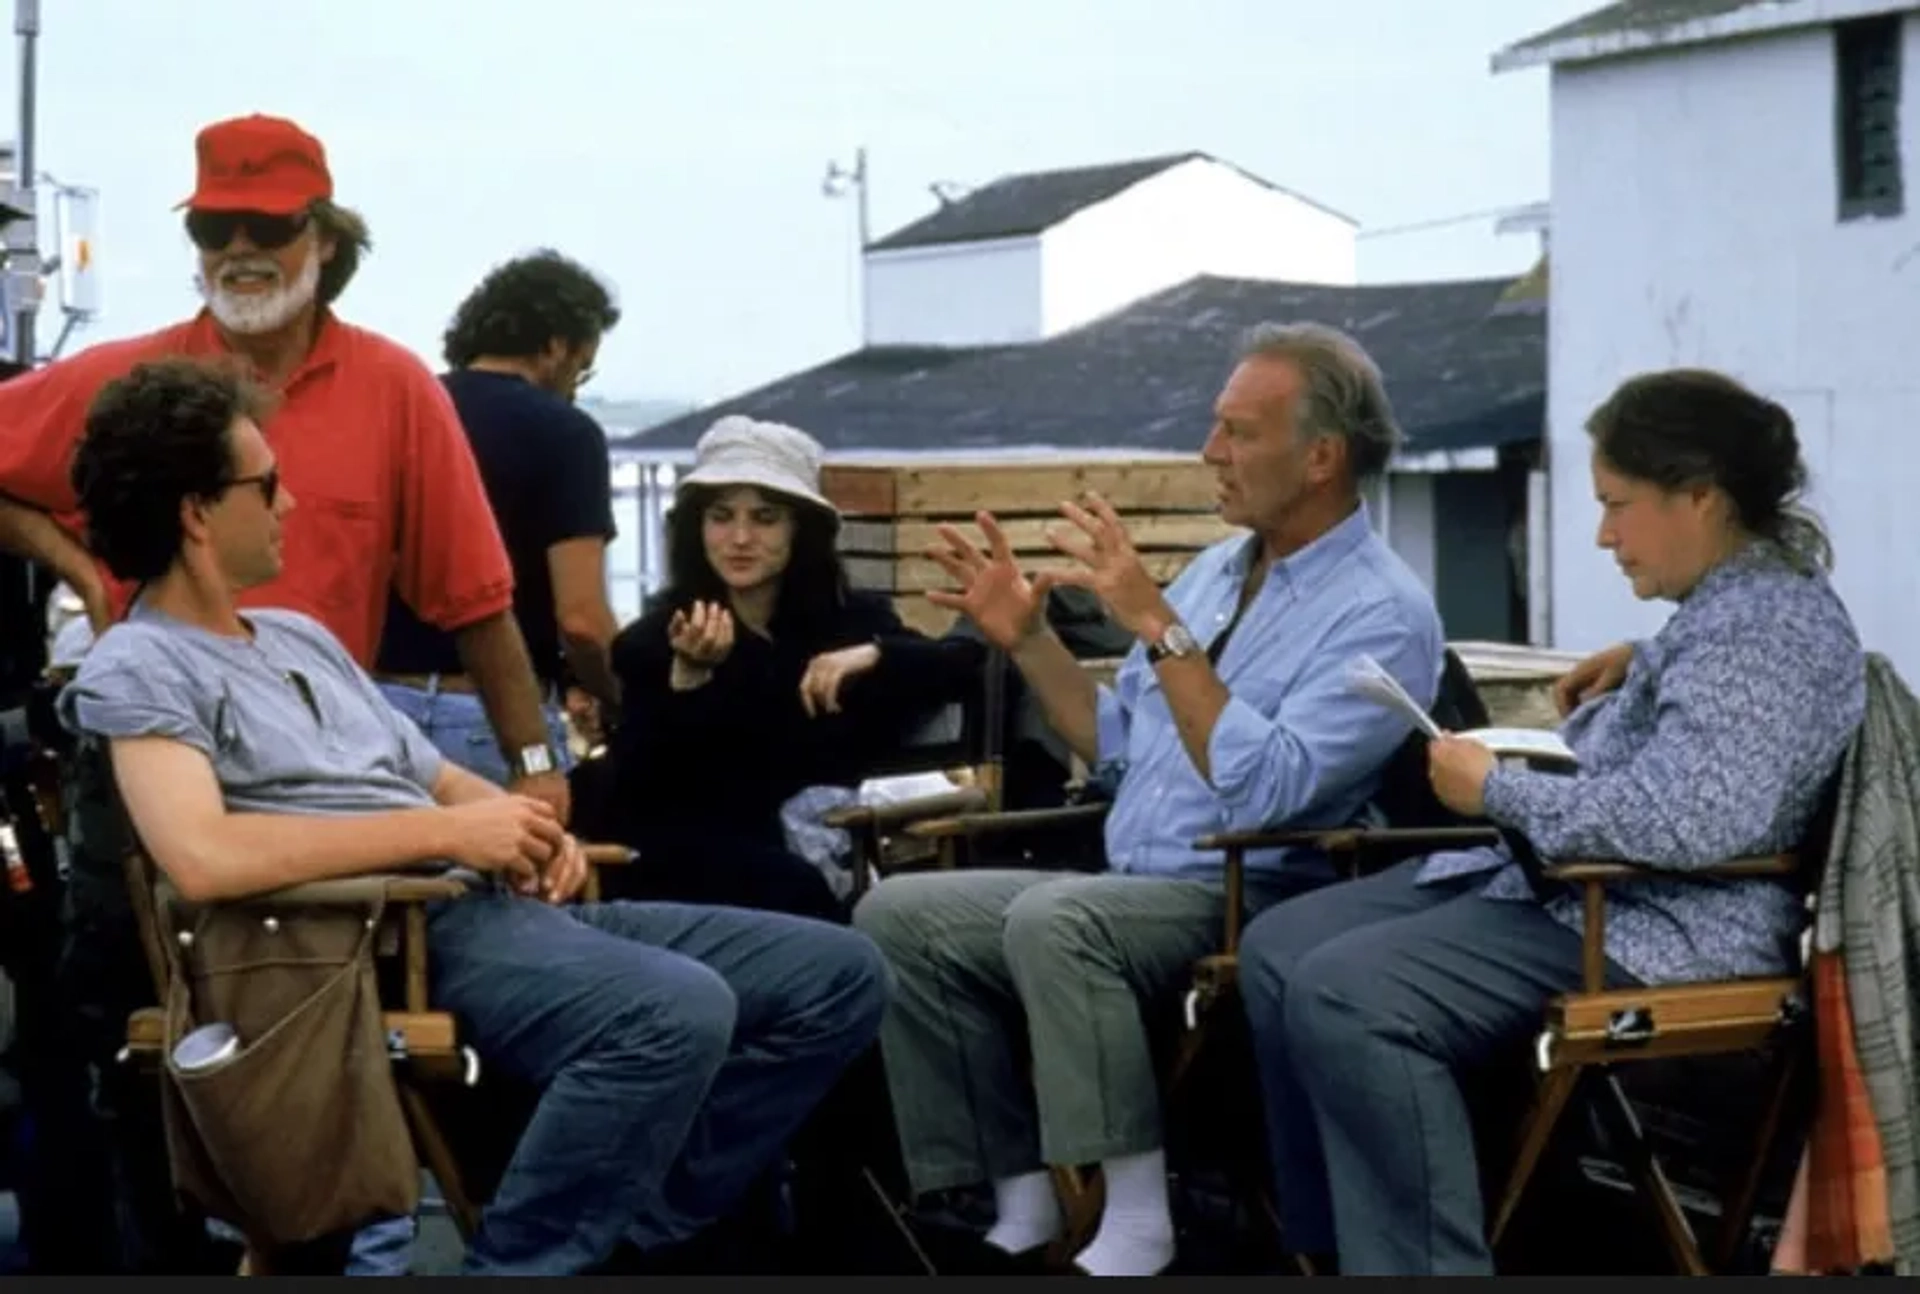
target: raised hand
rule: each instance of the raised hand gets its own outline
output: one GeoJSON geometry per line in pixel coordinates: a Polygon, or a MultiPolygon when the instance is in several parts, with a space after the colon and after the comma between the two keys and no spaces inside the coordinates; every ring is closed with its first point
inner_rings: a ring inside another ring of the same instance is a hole
{"type": "Polygon", "coordinates": [[[718,603],[696,601],[690,607],[675,612],[668,625],[669,645],[674,654],[696,668],[709,671],[725,660],[734,642],[734,622],[730,611],[718,603]]]}
{"type": "Polygon", "coordinates": [[[990,513],[981,510],[974,518],[986,539],[989,551],[984,555],[957,527],[944,523],[936,529],[943,543],[930,547],[927,552],[959,585],[958,591],[932,590],[926,594],[930,603],[963,613],[994,646],[1010,652],[1034,629],[1049,586],[1045,572],[1031,581],[1019,569],[1003,531],[990,513]]]}
{"type": "Polygon", "coordinates": [[[1089,490],[1085,508],[1070,501],[1061,505],[1061,511],[1074,530],[1050,530],[1049,539],[1056,549],[1079,562],[1079,568],[1042,574],[1050,583],[1087,588],[1099,597],[1112,619],[1138,637],[1157,639],[1176,617],[1136,551],[1119,515],[1103,497],[1089,490]]]}

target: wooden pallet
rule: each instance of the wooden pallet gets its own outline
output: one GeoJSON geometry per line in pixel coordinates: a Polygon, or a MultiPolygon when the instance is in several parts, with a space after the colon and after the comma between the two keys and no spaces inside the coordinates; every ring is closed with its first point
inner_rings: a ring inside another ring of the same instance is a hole
{"type": "Polygon", "coordinates": [[[906,625],[936,637],[951,627],[955,615],[926,601],[927,591],[952,587],[950,577],[926,552],[940,542],[939,527],[950,523],[980,547],[986,543],[973,518],[981,510],[994,514],[1025,570],[1066,569],[1075,564],[1051,543],[1050,533],[1073,528],[1060,514],[1060,504],[1096,490],[1120,513],[1151,574],[1161,585],[1173,580],[1199,550],[1239,532],[1218,517],[1216,474],[1198,459],[1163,457],[1078,456],[1014,461],[838,460],[823,466],[822,489],[843,513],[839,545],[853,587],[889,594],[906,625]]]}

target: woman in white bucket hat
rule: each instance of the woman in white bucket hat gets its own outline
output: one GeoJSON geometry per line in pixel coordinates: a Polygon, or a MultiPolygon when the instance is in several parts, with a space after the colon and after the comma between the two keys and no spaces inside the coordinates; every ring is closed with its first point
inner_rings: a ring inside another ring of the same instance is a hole
{"type": "Polygon", "coordinates": [[[850,591],[835,545],[840,515],[820,489],[821,445],[797,428],[735,415],[719,419],[697,442],[695,466],[680,480],[668,522],[668,584],[648,612],[615,639],[614,663],[623,685],[623,720],[612,741],[621,837],[642,851],[643,864],[607,878],[623,896],[768,908],[844,922],[846,912],[817,867],[787,850],[779,807],[805,786],[856,785],[902,735],[902,721],[977,687],[984,651],[970,638],[931,640],[904,627],[885,596],[850,591]]]}

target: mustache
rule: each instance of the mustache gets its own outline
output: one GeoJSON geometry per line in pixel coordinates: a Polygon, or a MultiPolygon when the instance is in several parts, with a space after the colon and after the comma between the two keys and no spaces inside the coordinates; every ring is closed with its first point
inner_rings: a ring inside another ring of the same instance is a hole
{"type": "Polygon", "coordinates": [[[277,281],[282,277],[278,263],[271,258],[262,256],[248,256],[234,259],[221,266],[217,281],[223,286],[242,275],[260,275],[269,277],[277,281]]]}

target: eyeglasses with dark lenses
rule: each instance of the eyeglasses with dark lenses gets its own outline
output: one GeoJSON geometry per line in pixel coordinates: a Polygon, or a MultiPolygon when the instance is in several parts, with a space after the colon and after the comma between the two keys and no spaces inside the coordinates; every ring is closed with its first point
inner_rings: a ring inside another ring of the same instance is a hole
{"type": "Polygon", "coordinates": [[[222,251],[232,244],[236,234],[244,230],[249,242],[260,250],[271,251],[286,247],[303,232],[309,223],[309,217],[305,212],[287,216],[258,212],[194,210],[188,212],[185,221],[188,234],[197,247],[205,251],[222,251]]]}
{"type": "Polygon", "coordinates": [[[280,483],[280,469],[276,466],[263,473],[230,479],[223,484],[225,489],[246,485],[257,486],[267,507],[271,507],[276,501],[280,483]]]}

